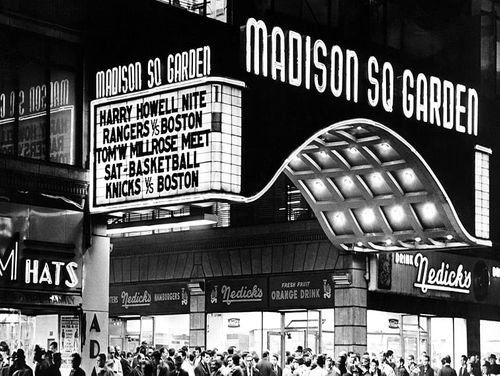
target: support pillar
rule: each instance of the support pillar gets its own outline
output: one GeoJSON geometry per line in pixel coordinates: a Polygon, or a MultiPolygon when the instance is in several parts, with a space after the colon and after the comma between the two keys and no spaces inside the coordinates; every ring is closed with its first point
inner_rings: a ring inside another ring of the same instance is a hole
{"type": "Polygon", "coordinates": [[[109,318],[108,313],[110,249],[110,240],[106,235],[106,221],[102,218],[98,218],[99,223],[94,223],[91,238],[91,246],[85,253],[83,257],[83,280],[82,282],[83,310],[81,330],[82,334],[81,342],[82,348],[82,367],[87,375],[91,375],[99,353],[107,353],[108,339],[108,326],[109,318]]]}
{"type": "Polygon", "coordinates": [[[206,328],[205,311],[205,295],[204,291],[197,289],[191,289],[190,292],[190,335],[189,340],[190,344],[190,348],[195,348],[197,346],[201,347],[202,349],[205,348],[206,342],[205,332],[206,328]]]}
{"type": "Polygon", "coordinates": [[[481,354],[480,350],[480,314],[479,307],[473,304],[468,304],[468,313],[466,322],[467,328],[467,354],[481,354]]]}
{"type": "Polygon", "coordinates": [[[367,348],[367,283],[364,277],[366,270],[366,261],[365,256],[359,256],[351,254],[340,255],[343,261],[340,269],[336,269],[334,273],[350,272],[351,282],[350,286],[335,286],[335,318],[334,322],[335,330],[334,334],[335,356],[341,351],[354,351],[361,354],[365,352],[367,348]]]}

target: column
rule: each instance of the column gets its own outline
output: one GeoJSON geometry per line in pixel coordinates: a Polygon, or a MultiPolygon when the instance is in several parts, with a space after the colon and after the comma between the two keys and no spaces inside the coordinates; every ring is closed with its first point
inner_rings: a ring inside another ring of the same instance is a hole
{"type": "Polygon", "coordinates": [[[341,351],[354,351],[361,354],[365,352],[367,348],[367,283],[364,277],[365,272],[366,260],[364,255],[360,256],[351,254],[341,255],[341,269],[335,269],[335,274],[345,272],[350,273],[351,283],[349,286],[343,286],[335,285],[335,307],[334,311],[335,317],[334,321],[335,331],[334,338],[335,352],[335,356],[341,351]]]}
{"type": "MultiPolygon", "coordinates": [[[[206,334],[205,332],[206,328],[205,313],[205,294],[204,289],[194,288],[190,288],[190,336],[189,340],[190,344],[190,348],[195,348],[193,347],[199,346],[203,349],[205,346],[206,339],[205,338],[206,334]]],[[[204,282],[195,282],[195,284],[201,285],[204,282]]]]}
{"type": "Polygon", "coordinates": [[[475,304],[468,304],[468,310],[466,319],[467,325],[467,354],[481,354],[480,351],[480,311],[479,307],[475,304]]]}
{"type": "Polygon", "coordinates": [[[81,330],[82,334],[81,342],[82,346],[82,367],[87,375],[91,375],[98,354],[102,352],[107,353],[108,339],[108,320],[109,278],[110,252],[110,240],[106,235],[106,224],[105,219],[98,217],[99,222],[93,224],[91,247],[85,253],[83,257],[83,275],[82,279],[83,313],[81,330]]]}

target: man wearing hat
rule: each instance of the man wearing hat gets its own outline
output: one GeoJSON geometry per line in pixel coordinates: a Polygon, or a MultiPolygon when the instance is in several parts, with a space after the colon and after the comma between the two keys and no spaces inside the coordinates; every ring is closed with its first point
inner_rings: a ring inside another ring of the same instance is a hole
{"type": "Polygon", "coordinates": [[[33,376],[33,372],[31,368],[27,365],[26,364],[25,354],[23,350],[18,348],[17,352],[14,352],[13,357],[13,365],[9,371],[10,372],[11,372],[13,367],[16,370],[13,372],[13,376],[33,376]]]}
{"type": "Polygon", "coordinates": [[[491,354],[488,359],[491,365],[490,368],[490,374],[495,375],[500,375],[500,366],[497,362],[497,358],[495,354],[491,354]]]}

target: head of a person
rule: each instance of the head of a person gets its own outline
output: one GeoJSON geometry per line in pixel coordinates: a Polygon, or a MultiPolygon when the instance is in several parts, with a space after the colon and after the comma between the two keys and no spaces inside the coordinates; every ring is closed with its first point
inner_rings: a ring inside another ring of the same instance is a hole
{"type": "Polygon", "coordinates": [[[399,365],[400,367],[404,367],[405,361],[403,357],[400,357],[399,360],[399,365]]]}
{"type": "Polygon", "coordinates": [[[97,358],[97,363],[98,367],[102,368],[106,365],[106,361],[107,357],[106,354],[102,353],[100,353],[97,358]]]}
{"type": "Polygon", "coordinates": [[[232,367],[234,365],[233,361],[232,354],[228,354],[230,355],[226,356],[225,362],[228,367],[232,367]]]}
{"type": "Polygon", "coordinates": [[[71,356],[71,364],[73,369],[78,369],[81,364],[82,359],[81,358],[80,354],[76,353],[73,353],[71,356]]]}
{"type": "Polygon", "coordinates": [[[451,357],[448,355],[447,355],[441,359],[441,361],[442,365],[451,364],[451,357]]]}
{"type": "Polygon", "coordinates": [[[487,361],[485,361],[481,366],[481,371],[483,375],[490,375],[490,363],[487,361]]]}
{"type": "Polygon", "coordinates": [[[158,350],[154,350],[151,359],[154,365],[156,366],[160,364],[161,358],[161,354],[158,350]]]}
{"type": "Polygon", "coordinates": [[[425,354],[423,354],[422,357],[422,364],[425,366],[429,365],[430,361],[430,359],[429,355],[425,354]]]}
{"type": "Polygon", "coordinates": [[[497,358],[495,354],[490,354],[489,358],[488,359],[489,363],[491,364],[495,364],[497,359],[497,358]]]}
{"type": "Polygon", "coordinates": [[[388,361],[392,361],[394,354],[395,353],[391,350],[389,350],[386,352],[386,356],[388,360],[388,361]]]}
{"type": "Polygon", "coordinates": [[[210,363],[210,369],[212,373],[214,373],[218,371],[222,366],[223,363],[222,362],[220,359],[212,359],[210,363]]]}
{"type": "Polygon", "coordinates": [[[175,355],[174,362],[175,368],[178,370],[180,370],[184,361],[185,358],[182,357],[182,355],[177,355],[176,357],[175,355]]]}
{"type": "Polygon", "coordinates": [[[379,367],[379,363],[377,359],[375,358],[374,358],[370,360],[370,370],[374,370],[378,368],[379,367]]]}
{"type": "Polygon", "coordinates": [[[42,361],[44,357],[45,353],[45,352],[39,345],[35,345],[34,352],[34,361],[37,362],[37,363],[42,361]]]}
{"type": "Polygon", "coordinates": [[[210,364],[211,358],[211,354],[207,351],[203,351],[200,353],[201,359],[206,365],[210,364]]]}
{"type": "Polygon", "coordinates": [[[326,358],[325,356],[321,354],[320,356],[319,354],[316,360],[316,363],[318,367],[324,368],[326,362],[326,358]]]}
{"type": "Polygon", "coordinates": [[[53,352],[53,353],[57,352],[58,348],[58,345],[56,341],[54,341],[49,344],[49,351],[53,352]]]}
{"type": "Polygon", "coordinates": [[[370,359],[369,355],[365,354],[361,357],[361,366],[368,368],[369,367],[370,359]]]}
{"type": "Polygon", "coordinates": [[[229,346],[228,351],[227,349],[227,353],[230,355],[233,355],[235,352],[235,346],[229,346]]]}
{"type": "Polygon", "coordinates": [[[278,354],[274,353],[273,355],[272,353],[270,360],[273,366],[277,366],[278,364],[279,358],[278,354]]]}
{"type": "Polygon", "coordinates": [[[466,355],[461,355],[460,361],[462,366],[466,366],[468,359],[466,355]]]}
{"type": "Polygon", "coordinates": [[[56,352],[58,353],[54,353],[53,357],[53,361],[54,365],[58,368],[60,368],[62,364],[62,357],[60,352],[56,352]]]}
{"type": "Polygon", "coordinates": [[[239,366],[240,364],[240,356],[238,354],[234,354],[231,356],[233,361],[234,366],[239,366]]]}
{"type": "Polygon", "coordinates": [[[294,357],[292,356],[287,356],[286,358],[285,365],[291,366],[294,360],[294,357]]]}

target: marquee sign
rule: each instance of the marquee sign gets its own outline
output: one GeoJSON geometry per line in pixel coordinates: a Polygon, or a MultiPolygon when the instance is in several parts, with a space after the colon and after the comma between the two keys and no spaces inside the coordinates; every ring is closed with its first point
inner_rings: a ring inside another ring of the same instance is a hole
{"type": "MultiPolygon", "coordinates": [[[[241,94],[242,82],[224,78],[204,77],[156,87],[149,90],[96,100],[91,105],[92,118],[91,153],[92,192],[91,211],[102,212],[136,207],[138,203],[146,203],[151,206],[171,203],[180,196],[185,196],[180,200],[187,203],[194,195],[206,192],[239,193],[241,188],[241,94]]],[[[113,93],[113,84],[102,86],[102,73],[97,74],[97,90],[101,95],[113,93]]],[[[177,78],[190,78],[190,69],[187,65],[185,73],[177,78]]],[[[194,77],[209,70],[192,69],[194,77]]],[[[192,56],[188,51],[185,56],[192,56]]]]}
{"type": "Polygon", "coordinates": [[[152,284],[128,286],[118,286],[110,285],[109,309],[110,315],[114,316],[125,315],[133,315],[135,314],[146,315],[172,313],[189,313],[189,291],[186,283],[161,283],[157,284],[152,284]]]}
{"type": "Polygon", "coordinates": [[[395,111],[403,113],[405,117],[461,133],[478,136],[478,94],[475,89],[406,69],[398,72],[389,61],[379,61],[374,55],[363,62],[355,50],[345,49],[338,45],[328,46],[322,39],[313,39],[309,36],[304,36],[292,30],[285,31],[277,26],[268,29],[264,21],[249,18],[246,24],[245,32],[246,70],[251,73],[321,93],[327,93],[336,98],[341,98],[356,103],[361,100],[372,107],[380,108],[389,113],[395,111]],[[361,82],[366,76],[368,81],[365,91],[361,91],[361,82]],[[400,76],[402,81],[396,83],[400,76]]]}
{"type": "Polygon", "coordinates": [[[423,297],[432,297],[494,304],[498,304],[497,297],[500,290],[500,282],[496,276],[500,266],[496,263],[465,256],[458,256],[453,254],[437,253],[419,253],[396,252],[391,254],[379,254],[377,262],[372,263],[372,270],[377,276],[377,281],[370,282],[370,290],[400,293],[423,297]]]}
{"type": "Polygon", "coordinates": [[[35,287],[52,290],[72,290],[81,286],[81,269],[78,263],[73,260],[40,258],[30,254],[24,254],[20,248],[20,244],[19,240],[14,240],[12,246],[6,249],[0,255],[0,287],[35,287]]]}

